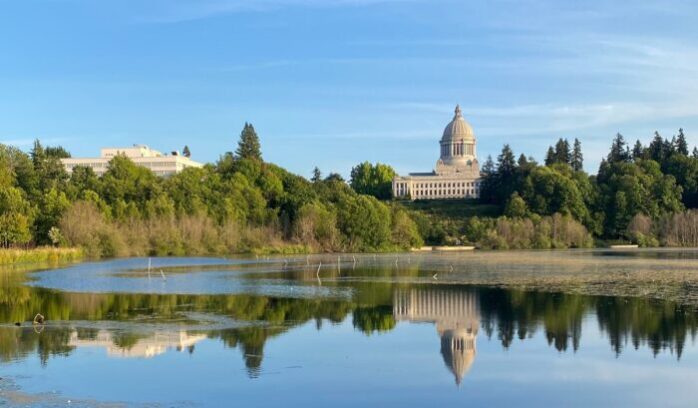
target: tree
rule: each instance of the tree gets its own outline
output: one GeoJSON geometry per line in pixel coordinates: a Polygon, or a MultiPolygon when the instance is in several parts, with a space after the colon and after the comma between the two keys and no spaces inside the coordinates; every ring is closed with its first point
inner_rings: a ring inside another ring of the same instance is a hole
{"type": "Polygon", "coordinates": [[[183,156],[189,158],[191,157],[191,153],[189,148],[188,145],[185,145],[183,149],[183,156]]]}
{"type": "Polygon", "coordinates": [[[252,124],[246,123],[241,133],[236,152],[237,159],[251,159],[262,160],[261,149],[259,139],[255,130],[252,124]]]}
{"type": "Polygon", "coordinates": [[[24,197],[21,189],[13,187],[0,188],[0,245],[7,247],[14,244],[27,244],[31,239],[31,235],[30,228],[33,221],[34,209],[24,197]]]}
{"type": "MultiPolygon", "coordinates": [[[[50,147],[44,148],[38,140],[36,140],[30,154],[32,159],[34,170],[36,174],[38,186],[38,193],[44,193],[49,190],[55,188],[61,190],[65,189],[65,183],[68,179],[68,175],[60,159],[66,156],[71,156],[61,147],[50,147]]],[[[33,195],[32,199],[37,200],[41,198],[33,195]]]]}
{"type": "Polygon", "coordinates": [[[632,150],[632,159],[635,161],[642,159],[644,157],[645,149],[639,139],[638,139],[635,144],[632,150]]]}
{"type": "Polygon", "coordinates": [[[652,160],[642,160],[637,163],[625,162],[609,163],[601,166],[597,178],[600,193],[599,202],[600,209],[605,213],[605,235],[609,237],[617,237],[624,234],[631,219],[636,215],[641,213],[655,219],[664,214],[680,211],[684,208],[681,201],[682,195],[682,188],[676,184],[676,180],[673,176],[663,174],[659,164],[652,160]]]}
{"type": "Polygon", "coordinates": [[[693,158],[698,159],[698,147],[694,147],[692,154],[693,158]]]}
{"type": "Polygon", "coordinates": [[[527,213],[527,209],[526,202],[519,196],[518,192],[514,192],[510,197],[505,207],[504,214],[509,217],[518,218],[525,217],[527,213]]]}
{"type": "Polygon", "coordinates": [[[591,224],[591,218],[585,198],[592,195],[588,183],[588,179],[579,172],[575,172],[567,165],[557,163],[552,166],[540,167],[533,170],[523,182],[522,198],[526,203],[529,211],[542,215],[552,215],[556,213],[571,215],[577,220],[585,224],[591,224]]]}
{"type": "Polygon", "coordinates": [[[583,171],[583,155],[582,153],[581,142],[575,137],[573,151],[571,157],[571,164],[572,168],[576,171],[583,171]]]}
{"type": "Polygon", "coordinates": [[[339,174],[334,172],[332,172],[328,174],[328,176],[323,180],[330,182],[337,182],[344,183],[345,181],[343,177],[339,174]]]}
{"type": "Polygon", "coordinates": [[[570,164],[571,160],[571,154],[570,149],[569,142],[565,139],[560,138],[556,144],[554,154],[556,164],[557,163],[570,164]]]}
{"type": "Polygon", "coordinates": [[[556,162],[555,152],[552,146],[549,146],[548,150],[547,150],[544,162],[546,166],[550,166],[556,162]]]}
{"type": "Polygon", "coordinates": [[[527,167],[529,163],[527,158],[526,158],[525,154],[521,153],[517,161],[517,164],[519,168],[523,168],[527,167]]]}
{"type": "Polygon", "coordinates": [[[675,146],[676,150],[679,154],[688,155],[688,145],[682,128],[679,128],[679,133],[676,139],[675,146]]]}
{"type": "Polygon", "coordinates": [[[630,160],[630,153],[622,134],[618,133],[617,134],[612,143],[611,149],[608,155],[608,163],[622,162],[626,162],[630,160]]]}
{"type": "Polygon", "coordinates": [[[316,166],[313,170],[311,180],[313,183],[317,183],[321,181],[322,179],[322,175],[320,169],[316,166]]]}
{"type": "Polygon", "coordinates": [[[648,155],[650,159],[655,161],[659,163],[662,163],[668,154],[666,149],[668,142],[664,140],[661,136],[658,131],[655,131],[654,137],[650,144],[648,148],[648,155]]]}
{"type": "Polygon", "coordinates": [[[514,154],[509,145],[505,144],[498,158],[497,167],[497,173],[502,177],[506,177],[510,176],[514,174],[516,170],[516,162],[514,154]]]}
{"type": "Polygon", "coordinates": [[[494,173],[495,171],[494,163],[491,155],[488,155],[488,156],[482,168],[482,173],[486,175],[494,173]]]}
{"type": "Polygon", "coordinates": [[[352,168],[350,178],[350,186],[358,193],[371,195],[379,199],[389,199],[392,194],[392,181],[396,174],[392,167],[379,163],[373,165],[367,161],[352,168]]]}

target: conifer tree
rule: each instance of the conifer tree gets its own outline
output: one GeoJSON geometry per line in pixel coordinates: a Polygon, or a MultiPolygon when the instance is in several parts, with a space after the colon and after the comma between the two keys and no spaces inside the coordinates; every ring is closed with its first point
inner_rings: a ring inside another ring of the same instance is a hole
{"type": "Polygon", "coordinates": [[[618,162],[629,161],[630,157],[629,149],[626,144],[623,135],[618,132],[612,143],[611,149],[608,155],[608,162],[613,163],[618,162]]]}
{"type": "Polygon", "coordinates": [[[648,148],[649,158],[660,163],[664,160],[666,154],[665,150],[666,144],[664,140],[661,136],[658,131],[655,131],[655,135],[653,139],[648,148]]]}
{"type": "Polygon", "coordinates": [[[523,168],[527,166],[528,164],[528,160],[524,154],[522,152],[519,157],[517,163],[520,168],[523,168]]]}
{"type": "Polygon", "coordinates": [[[571,160],[571,156],[569,142],[565,139],[560,138],[556,144],[554,153],[555,158],[554,162],[559,163],[570,164],[571,160]]]}
{"type": "Polygon", "coordinates": [[[642,144],[638,138],[632,150],[632,159],[636,161],[642,158],[643,158],[645,150],[644,146],[642,144]]]}
{"type": "Polygon", "coordinates": [[[316,183],[322,180],[322,175],[320,169],[316,166],[313,170],[311,180],[314,183],[316,183]]]}
{"type": "Polygon", "coordinates": [[[545,160],[544,162],[546,166],[550,166],[555,163],[556,158],[555,156],[555,152],[552,146],[549,146],[548,151],[547,149],[545,160]]]}
{"type": "Polygon", "coordinates": [[[238,159],[251,159],[262,160],[261,149],[259,139],[252,124],[246,123],[241,133],[236,152],[235,152],[238,159]]]}
{"type": "Polygon", "coordinates": [[[482,168],[482,172],[486,175],[489,175],[494,173],[495,169],[493,160],[491,155],[488,155],[488,156],[482,168]]]}
{"type": "Polygon", "coordinates": [[[505,177],[511,175],[515,172],[516,168],[516,163],[513,152],[508,144],[505,144],[500,155],[498,157],[497,172],[501,177],[505,177]]]}
{"type": "Polygon", "coordinates": [[[571,165],[574,171],[583,171],[583,155],[582,153],[581,142],[575,137],[573,150],[571,160],[571,165]]]}
{"type": "Polygon", "coordinates": [[[677,152],[684,155],[688,155],[688,145],[682,128],[679,128],[679,133],[676,139],[676,142],[675,147],[677,152]]]}

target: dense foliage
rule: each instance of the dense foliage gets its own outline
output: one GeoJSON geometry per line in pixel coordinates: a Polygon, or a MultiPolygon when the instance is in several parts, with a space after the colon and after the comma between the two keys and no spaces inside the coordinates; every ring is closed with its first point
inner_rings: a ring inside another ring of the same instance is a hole
{"type": "Polygon", "coordinates": [[[88,167],[77,167],[69,177],[59,159],[69,155],[61,148],[45,148],[37,141],[29,154],[8,146],[0,146],[0,242],[1,246],[46,245],[75,245],[85,248],[88,256],[210,254],[248,251],[291,252],[318,250],[367,251],[404,250],[422,243],[415,224],[399,206],[378,201],[375,197],[359,194],[334,175],[311,182],[261,159],[260,142],[251,124],[245,124],[236,152],[223,154],[216,164],[198,168],[190,168],[168,178],[161,178],[122,155],[112,159],[104,176],[98,177],[88,167]]]}
{"type": "Polygon", "coordinates": [[[235,152],[224,153],[216,163],[187,170],[163,179],[121,155],[112,159],[104,176],[98,178],[89,167],[77,167],[69,176],[60,160],[71,155],[61,147],[45,147],[36,141],[29,154],[10,146],[0,145],[0,247],[19,247],[42,245],[83,247],[87,256],[218,254],[244,252],[371,251],[403,250],[427,244],[474,244],[487,248],[544,248],[587,247],[596,240],[634,242],[643,245],[696,245],[696,220],[694,208],[698,208],[698,149],[690,153],[683,130],[669,141],[656,134],[648,147],[637,141],[631,150],[620,133],[616,136],[596,175],[584,173],[581,142],[561,139],[548,149],[544,166],[523,154],[517,157],[507,144],[495,160],[488,158],[482,167],[481,202],[462,201],[390,202],[393,169],[385,164],[364,162],[352,168],[349,184],[333,172],[326,177],[315,167],[310,181],[263,160],[258,136],[252,124],[244,124],[235,152]]]}
{"type": "Polygon", "coordinates": [[[684,210],[698,207],[698,155],[690,156],[684,133],[680,128],[679,134],[670,140],[662,138],[657,132],[648,147],[637,141],[631,151],[621,134],[615,136],[607,157],[602,160],[597,176],[589,176],[582,170],[583,156],[580,143],[576,138],[572,148],[566,139],[561,139],[548,149],[544,167],[521,155],[517,162],[509,146],[505,145],[495,164],[492,160],[483,167],[485,175],[482,185],[482,201],[501,205],[505,215],[514,218],[561,215],[579,222],[596,237],[611,240],[627,240],[643,244],[683,245],[690,240],[670,239],[667,231],[679,228],[678,219],[694,219],[684,210]],[[651,231],[645,228],[643,234],[650,234],[639,240],[634,222],[639,217],[655,223],[655,229],[651,231]],[[664,232],[658,230],[660,223],[664,232]]]}

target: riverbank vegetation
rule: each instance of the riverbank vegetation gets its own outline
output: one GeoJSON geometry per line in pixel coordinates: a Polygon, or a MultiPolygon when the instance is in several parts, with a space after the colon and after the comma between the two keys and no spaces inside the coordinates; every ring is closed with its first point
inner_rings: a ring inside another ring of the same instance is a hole
{"type": "Polygon", "coordinates": [[[430,201],[409,202],[390,200],[391,180],[395,173],[388,165],[363,162],[352,169],[349,183],[335,173],[325,176],[316,168],[310,181],[263,160],[258,136],[251,124],[245,124],[235,152],[224,153],[216,163],[186,170],[163,179],[121,155],[110,160],[106,173],[98,178],[90,167],[76,167],[69,176],[59,159],[71,156],[63,147],[44,147],[37,140],[28,155],[13,147],[0,145],[0,246],[5,248],[42,246],[81,247],[87,257],[166,255],[219,255],[244,252],[283,253],[347,251],[368,252],[405,250],[423,245],[470,245],[494,249],[587,247],[610,242],[636,243],[642,246],[698,246],[698,150],[690,154],[683,131],[669,141],[657,134],[647,147],[638,141],[631,150],[619,133],[595,176],[584,173],[581,142],[561,139],[547,151],[544,165],[523,154],[517,158],[507,144],[495,162],[490,158],[483,164],[480,200],[430,201]]]}
{"type": "MultiPolygon", "coordinates": [[[[472,202],[464,201],[450,203],[451,212],[429,210],[431,202],[407,205],[416,212],[415,218],[423,236],[428,243],[474,243],[485,248],[551,248],[601,245],[608,243],[634,243],[643,246],[698,246],[698,148],[691,155],[682,129],[671,140],[662,138],[657,132],[648,147],[637,141],[631,150],[620,133],[614,138],[609,153],[602,161],[596,176],[584,173],[581,143],[576,139],[572,145],[564,138],[548,149],[544,165],[522,153],[518,158],[507,144],[495,162],[491,157],[483,164],[480,202],[490,214],[475,215],[472,202]],[[556,232],[561,223],[565,224],[564,230],[573,232],[575,238],[556,232]]],[[[432,208],[439,209],[443,204],[435,203],[432,208]]]]}
{"type": "Polygon", "coordinates": [[[0,248],[0,265],[28,263],[46,263],[73,262],[82,259],[83,255],[83,251],[78,248],[65,248],[43,247],[28,249],[14,249],[0,248]]]}
{"type": "Polygon", "coordinates": [[[404,250],[423,244],[416,225],[401,207],[355,191],[336,174],[306,180],[262,159],[258,137],[252,125],[246,124],[241,134],[237,151],[224,153],[217,162],[200,168],[190,168],[168,178],[160,178],[123,156],[113,157],[104,176],[98,178],[90,167],[76,167],[69,176],[59,159],[70,156],[63,148],[43,147],[37,140],[29,155],[13,147],[0,145],[0,244],[4,247],[43,245],[80,246],[89,257],[145,255],[224,254],[246,252],[294,253],[316,251],[381,251],[404,250]]]}

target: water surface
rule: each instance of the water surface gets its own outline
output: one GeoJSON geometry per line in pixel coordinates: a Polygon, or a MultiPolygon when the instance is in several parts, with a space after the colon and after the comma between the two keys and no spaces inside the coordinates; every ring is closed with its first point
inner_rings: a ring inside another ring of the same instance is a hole
{"type": "Polygon", "coordinates": [[[516,290],[464,284],[471,276],[575,274],[667,268],[691,270],[695,251],[568,251],[554,252],[448,254],[358,255],[230,259],[182,258],[125,259],[46,269],[34,273],[0,272],[0,405],[22,406],[124,406],[328,406],[382,405],[387,406],[416,406],[446,404],[538,406],[552,404],[567,406],[691,406],[698,395],[698,349],[695,344],[698,316],[693,309],[669,302],[638,298],[589,296],[516,290]],[[45,325],[31,325],[35,313],[46,315],[45,325]]]}

